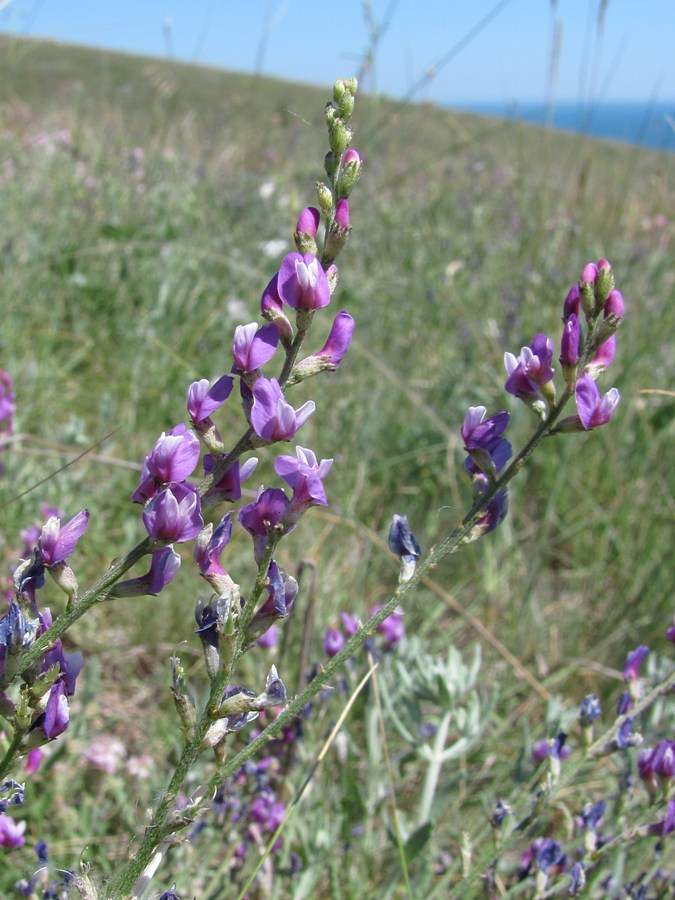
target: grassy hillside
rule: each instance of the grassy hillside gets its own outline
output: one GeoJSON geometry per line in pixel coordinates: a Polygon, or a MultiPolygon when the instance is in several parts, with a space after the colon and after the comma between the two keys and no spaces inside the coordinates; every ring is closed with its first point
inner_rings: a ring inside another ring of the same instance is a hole
{"type": "MultiPolygon", "coordinates": [[[[349,310],[358,323],[350,355],[335,376],[295,388],[294,406],[312,397],[318,406],[300,441],[336,461],[327,486],[331,507],[311,514],[285,544],[283,564],[292,572],[304,558],[318,565],[310,663],[321,662],[321,634],[345,610],[360,616],[391,593],[396,574],[381,542],[393,512],[406,513],[424,549],[441,540],[469,505],[459,430],[467,405],[511,410],[513,445],[525,442],[531,415],[503,393],[503,352],[518,352],[540,330],[559,342],[562,300],[588,260],[610,258],[628,309],[607,384],[619,386],[623,400],[611,428],[549,442],[512,486],[510,516],[498,531],[445,562],[405,616],[406,629],[435,654],[452,643],[468,650],[480,637],[456,607],[464,607],[530,671],[543,690],[535,694],[507,658],[483,639],[481,683],[502,685],[494,715],[497,784],[533,740],[522,723],[527,713],[545,737],[546,693],[574,703],[591,690],[612,699],[626,652],[639,643],[658,645],[672,615],[673,429],[675,357],[672,253],[675,165],[670,155],[365,95],[357,100],[355,145],[366,162],[351,208],[353,236],[340,261],[340,284],[333,304],[349,310]]],[[[314,200],[313,183],[323,175],[325,90],[189,66],[39,42],[4,39],[0,41],[0,350],[0,363],[16,381],[18,433],[4,457],[2,547],[8,575],[21,549],[20,530],[39,519],[41,502],[60,507],[67,519],[85,505],[93,512],[87,540],[75,563],[85,584],[143,535],[138,510],[129,503],[143,458],[160,432],[184,419],[184,396],[189,382],[230,370],[232,328],[258,318],[260,294],[291,244],[297,213],[314,200]]],[[[77,755],[103,728],[115,733],[131,752],[159,755],[178,740],[167,680],[167,657],[182,640],[197,673],[201,654],[193,630],[194,585],[187,550],[180,575],[159,599],[105,605],[77,625],[70,638],[86,655],[84,683],[67,737],[45,774],[44,812],[58,859],[72,866],[84,844],[104,860],[125,852],[128,836],[167,777],[160,766],[133,801],[119,802],[129,787],[79,772],[80,814],[63,802],[77,755]],[[118,694],[121,679],[133,679],[139,690],[118,694]]],[[[309,872],[312,842],[339,843],[345,895],[365,877],[379,897],[392,861],[384,833],[372,837],[360,863],[345,848],[358,814],[336,790],[336,762],[324,770],[336,833],[312,831],[315,798],[293,838],[309,872]]],[[[436,850],[456,854],[460,832],[486,813],[478,802],[464,806],[459,828],[454,797],[439,811],[436,850]]],[[[251,573],[249,542],[240,535],[228,549],[228,568],[242,584],[251,573]]],[[[490,745],[462,760],[461,791],[473,771],[486,779],[490,745]]],[[[327,703],[308,727],[308,749],[340,709],[327,703]]],[[[30,867],[28,850],[10,857],[4,890],[30,867]]],[[[412,804],[419,785],[417,769],[402,774],[401,805],[412,804]]],[[[362,785],[353,787],[373,820],[380,801],[362,785]]],[[[262,456],[255,483],[273,484],[272,455],[262,456]]],[[[302,639],[303,605],[288,624],[290,646],[302,639]]],[[[221,431],[241,428],[236,402],[224,414],[221,431]]],[[[367,781],[369,762],[364,749],[355,767],[367,781]]],[[[350,737],[358,749],[364,726],[358,718],[350,737]]],[[[294,685],[292,653],[282,675],[294,685]]]]}

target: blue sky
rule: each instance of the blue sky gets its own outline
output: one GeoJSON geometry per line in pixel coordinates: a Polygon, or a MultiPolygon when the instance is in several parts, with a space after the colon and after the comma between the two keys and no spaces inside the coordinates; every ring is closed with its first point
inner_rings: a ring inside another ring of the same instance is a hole
{"type": "Polygon", "coordinates": [[[384,26],[374,53],[374,67],[361,84],[368,89],[439,102],[541,102],[545,100],[671,100],[675,98],[675,0],[461,0],[336,0],[114,0],[0,0],[0,31],[159,56],[325,85],[359,71],[372,38],[363,13],[368,6],[376,23],[384,26]],[[551,61],[558,59],[553,75],[551,61]]]}

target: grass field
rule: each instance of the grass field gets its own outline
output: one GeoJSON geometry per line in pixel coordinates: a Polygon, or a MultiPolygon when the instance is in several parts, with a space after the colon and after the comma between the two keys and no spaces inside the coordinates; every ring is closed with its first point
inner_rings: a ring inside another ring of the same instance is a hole
{"type": "MultiPolygon", "coordinates": [[[[443,539],[470,505],[459,429],[468,405],[511,410],[513,446],[525,443],[532,414],[503,392],[503,352],[517,352],[540,330],[559,342],[562,301],[586,262],[607,256],[628,306],[615,361],[603,384],[620,388],[623,399],[612,424],[593,433],[550,439],[512,485],[509,517],[499,530],[444,561],[404,614],[409,646],[384,656],[379,689],[404,707],[396,654],[443,654],[452,643],[469,660],[480,642],[483,662],[476,685],[485,718],[482,739],[444,768],[433,809],[434,833],[409,870],[419,896],[448,896],[445,875],[458,860],[462,832],[478,829],[497,799],[532,777],[531,743],[555,733],[564,710],[593,690],[613,709],[627,652],[642,643],[666,658],[665,629],[673,622],[674,265],[675,166],[673,156],[434,108],[358,96],[355,145],[366,162],[351,204],[352,238],[340,261],[340,284],[332,305],[356,318],[355,340],[339,373],[294,388],[293,404],[314,398],[318,407],[299,442],[336,461],[327,483],[330,508],[311,511],[280,549],[289,572],[306,559],[316,564],[316,588],[301,593],[281,650],[250,653],[241,683],[260,680],[274,660],[292,692],[301,677],[297,650],[309,626],[310,665],[323,662],[322,635],[343,610],[361,616],[392,593],[397,573],[383,542],[393,512],[406,514],[424,550],[443,539]]],[[[184,419],[188,383],[229,371],[234,325],[259,319],[259,296],[291,245],[297,214],[311,202],[325,151],[324,91],[212,70],[42,43],[0,40],[1,360],[16,382],[17,434],[3,455],[1,547],[8,577],[21,551],[20,531],[39,519],[41,502],[59,507],[67,519],[87,505],[93,517],[72,564],[83,585],[144,536],[138,508],[129,503],[143,459],[158,435],[184,419]]],[[[180,738],[170,693],[168,658],[177,645],[197,686],[204,681],[192,614],[198,589],[183,547],[184,566],[161,597],[102,604],[69,633],[70,645],[86,655],[68,731],[29,783],[27,846],[4,857],[0,894],[35,868],[30,844],[44,836],[56,865],[75,867],[81,853],[103,874],[122,856],[166,781],[180,738]],[[103,732],[119,738],[129,755],[156,759],[148,776],[137,781],[121,768],[113,776],[79,763],[83,750],[103,732]]],[[[400,818],[412,828],[425,766],[388,714],[387,742],[382,740],[370,686],[349,715],[338,752],[330,754],[284,835],[284,846],[260,896],[404,897],[392,828],[391,787],[382,753],[388,746],[400,818]]],[[[176,879],[181,896],[216,897],[235,848],[227,819],[174,850],[161,874],[165,890],[176,879]]],[[[286,762],[285,799],[291,799],[346,700],[339,691],[315,706],[286,762]]],[[[248,537],[239,533],[228,549],[228,569],[243,586],[254,574],[248,537]]],[[[219,419],[223,435],[241,433],[241,411],[233,401],[219,419]]],[[[569,818],[589,787],[569,789],[553,817],[569,818]]],[[[250,488],[274,483],[273,454],[263,454],[250,488]]],[[[657,738],[673,727],[673,712],[663,709],[649,721],[657,738]]],[[[608,790],[614,773],[597,770],[597,789],[608,790]]],[[[319,348],[329,327],[329,316],[311,335],[319,348]]],[[[640,866],[627,849],[622,867],[640,866]]],[[[351,685],[364,660],[348,673],[351,685]]]]}

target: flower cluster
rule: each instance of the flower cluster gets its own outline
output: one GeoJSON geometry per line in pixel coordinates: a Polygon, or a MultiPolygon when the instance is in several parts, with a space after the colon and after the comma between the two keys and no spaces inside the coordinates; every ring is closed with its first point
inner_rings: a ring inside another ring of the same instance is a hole
{"type": "MultiPolygon", "coordinates": [[[[31,534],[38,539],[31,555],[20,562],[14,572],[14,595],[0,621],[0,676],[7,684],[15,677],[21,663],[22,656],[53,624],[50,608],[38,609],[37,591],[45,585],[45,571],[49,572],[58,586],[65,592],[69,605],[77,593],[77,580],[67,561],[87,527],[90,512],[83,510],[62,527],[59,516],[50,516],[38,534],[31,534]]],[[[77,677],[82,666],[82,654],[65,652],[59,638],[31,665],[20,673],[26,688],[16,700],[7,693],[0,693],[0,710],[3,716],[13,721],[20,734],[21,750],[27,752],[57,738],[69,725],[69,698],[74,694],[77,677]]]]}
{"type": "MultiPolygon", "coordinates": [[[[536,334],[529,345],[522,348],[518,356],[510,352],[505,352],[504,361],[507,377],[504,387],[505,391],[521,400],[540,418],[547,433],[590,430],[609,421],[620,400],[616,387],[601,396],[596,384],[597,377],[610,366],[616,349],[615,332],[624,316],[623,296],[615,289],[610,264],[605,260],[585,266],[580,279],[569,291],[563,305],[563,331],[561,339],[560,360],[566,391],[557,405],[553,363],[554,342],[543,333],[536,334]],[[572,391],[575,395],[577,414],[558,422],[559,414],[572,391]],[[585,318],[585,335],[581,325],[582,311],[585,318]]],[[[467,456],[465,467],[472,480],[474,498],[479,501],[493,484],[512,455],[511,445],[503,436],[509,421],[509,413],[504,411],[487,418],[485,406],[469,407],[461,429],[461,434],[467,456]]],[[[495,490],[487,505],[474,522],[467,542],[495,529],[506,516],[508,502],[506,486],[495,490]]]]}

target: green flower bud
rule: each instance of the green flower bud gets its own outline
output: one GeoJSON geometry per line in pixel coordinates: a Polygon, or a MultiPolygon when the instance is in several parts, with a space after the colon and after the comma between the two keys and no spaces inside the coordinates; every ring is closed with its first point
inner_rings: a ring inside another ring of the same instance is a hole
{"type": "Polygon", "coordinates": [[[337,159],[333,152],[329,151],[326,155],[324,159],[324,167],[328,178],[332,181],[334,177],[336,169],[337,163],[337,159]]]}
{"type": "Polygon", "coordinates": [[[324,215],[330,216],[333,209],[333,195],[329,187],[323,182],[317,182],[316,187],[318,200],[321,211],[324,215]]]}

